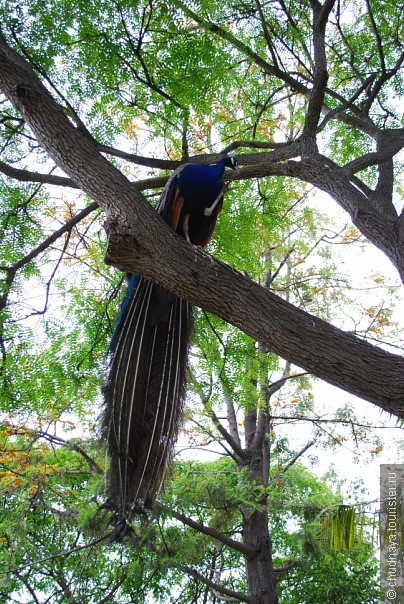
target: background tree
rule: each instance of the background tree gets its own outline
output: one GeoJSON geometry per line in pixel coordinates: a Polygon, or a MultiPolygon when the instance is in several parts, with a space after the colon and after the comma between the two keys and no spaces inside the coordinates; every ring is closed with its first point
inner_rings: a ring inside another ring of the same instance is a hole
{"type": "MultiPolygon", "coordinates": [[[[10,525],[7,514],[3,545],[10,573],[4,592],[9,597],[23,585],[39,602],[53,595],[63,601],[100,601],[99,591],[107,586],[106,598],[160,598],[172,587],[177,600],[190,601],[190,582],[176,595],[185,569],[194,580],[194,599],[232,598],[257,603],[276,602],[275,581],[283,602],[297,601],[293,581],[302,583],[309,599],[307,565],[287,558],[289,550],[275,532],[287,508],[273,511],[271,505],[284,485],[270,478],[288,472],[307,449],[289,447],[278,433],[278,424],[304,417],[313,424],[316,439],[324,432],[324,417],[314,404],[308,372],[403,417],[402,357],[396,353],[401,340],[392,323],[393,300],[382,275],[371,275],[379,294],[366,308],[349,308],[355,334],[341,330],[341,300],[350,296],[341,269],[334,268],[330,241],[343,245],[363,235],[384,253],[403,278],[403,237],[398,156],[404,140],[398,109],[403,58],[400,8],[393,3],[363,2],[355,16],[343,2],[268,3],[175,2],[74,3],[1,2],[0,85],[5,95],[2,105],[2,289],[1,293],[2,407],[5,414],[4,487],[8,501],[17,496],[19,513],[10,525]],[[142,557],[134,557],[132,549],[108,544],[109,526],[95,502],[79,515],[75,498],[84,485],[83,498],[97,490],[102,501],[102,465],[92,439],[106,346],[115,312],[119,274],[104,265],[103,215],[98,206],[107,212],[108,262],[155,279],[214,315],[197,314],[189,401],[201,407],[191,437],[220,441],[231,458],[235,492],[227,505],[227,485],[206,484],[198,499],[181,508],[176,486],[182,494],[193,472],[177,471],[187,479],[174,481],[156,526],[134,521],[131,537],[142,557]],[[186,161],[212,162],[229,150],[236,150],[242,167],[231,186],[211,251],[221,262],[179,240],[160,221],[140,192],[153,197],[166,180],[166,172],[186,161]],[[347,214],[348,228],[324,226],[309,204],[313,187],[328,194],[319,198],[323,212],[334,199],[347,214]],[[60,442],[52,427],[74,428],[80,420],[84,442],[60,442]],[[177,543],[187,552],[198,529],[202,546],[188,567],[177,543]],[[38,583],[31,562],[42,540],[43,577],[38,583]],[[35,530],[16,527],[29,509],[35,530]],[[38,438],[62,447],[41,450],[38,438]],[[58,462],[37,461],[57,451],[58,462]],[[87,574],[81,561],[95,554],[87,574]],[[367,339],[379,344],[386,335],[390,345],[371,346],[367,339]],[[204,498],[208,498],[210,513],[202,515],[204,498]],[[69,486],[70,472],[75,472],[77,482],[69,486]],[[241,568],[240,555],[246,561],[246,578],[241,568]],[[48,477],[55,466],[56,484],[48,477]],[[92,203],[77,188],[93,197],[92,203]]],[[[367,428],[343,409],[332,414],[333,426],[350,425],[356,441],[367,442],[367,428]]],[[[362,585],[373,573],[367,544],[357,555],[362,585]]],[[[313,556],[327,568],[320,546],[314,542],[313,556]]],[[[366,601],[366,592],[352,592],[350,601],[366,601]]],[[[336,443],[340,435],[327,428],[327,438],[336,443]]],[[[319,579],[314,597],[326,598],[319,579]]],[[[349,567],[345,556],[341,574],[349,567]]]]}
{"type": "MultiPolygon", "coordinates": [[[[1,515],[1,534],[0,553],[3,571],[0,593],[3,602],[21,601],[24,597],[33,602],[200,602],[213,602],[230,597],[240,601],[255,601],[244,593],[243,545],[240,539],[240,505],[245,511],[256,512],[257,488],[247,482],[229,459],[208,462],[186,461],[176,464],[175,479],[167,492],[158,518],[152,523],[133,521],[133,532],[124,543],[111,542],[107,519],[89,499],[101,474],[99,469],[89,457],[91,446],[87,439],[85,453],[77,442],[63,440],[35,430],[14,430],[10,427],[2,434],[2,462],[9,470],[1,479],[5,497],[1,515]]],[[[292,453],[285,442],[272,456],[273,473],[269,493],[269,505],[271,533],[276,552],[274,559],[279,579],[278,585],[281,602],[316,602],[320,597],[326,602],[375,602],[379,600],[375,558],[370,540],[356,535],[354,546],[347,552],[332,550],[328,536],[329,527],[322,531],[317,517],[328,509],[336,509],[343,499],[298,462],[285,471],[281,460],[292,453]]]]}

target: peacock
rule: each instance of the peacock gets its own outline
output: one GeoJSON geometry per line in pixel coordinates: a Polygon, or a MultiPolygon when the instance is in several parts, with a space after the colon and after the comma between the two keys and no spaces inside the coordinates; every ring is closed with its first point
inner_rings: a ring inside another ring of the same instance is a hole
{"type": "MultiPolygon", "coordinates": [[[[192,327],[192,305],[160,285],[138,275],[129,275],[127,286],[110,344],[108,374],[104,391],[104,405],[102,423],[102,433],[107,446],[110,459],[107,506],[115,512],[118,518],[129,518],[135,511],[152,509],[163,484],[181,423],[186,386],[189,340],[192,327]]],[[[225,166],[237,169],[237,162],[234,156],[225,156],[214,165],[193,163],[185,164],[172,174],[163,191],[156,209],[175,232],[193,245],[206,248],[211,238],[223,203],[225,166]]]]}

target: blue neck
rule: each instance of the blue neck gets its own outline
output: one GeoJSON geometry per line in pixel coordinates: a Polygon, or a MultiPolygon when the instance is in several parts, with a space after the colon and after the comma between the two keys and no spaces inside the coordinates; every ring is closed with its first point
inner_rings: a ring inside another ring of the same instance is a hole
{"type": "Polygon", "coordinates": [[[225,163],[227,159],[228,158],[223,158],[219,160],[216,165],[211,166],[212,170],[214,170],[216,175],[218,179],[222,177],[224,173],[225,169],[225,163]]]}
{"type": "Polygon", "coordinates": [[[221,158],[216,165],[189,164],[180,172],[179,181],[180,188],[187,187],[188,185],[194,187],[198,185],[203,186],[219,182],[224,174],[226,158],[221,158]]]}

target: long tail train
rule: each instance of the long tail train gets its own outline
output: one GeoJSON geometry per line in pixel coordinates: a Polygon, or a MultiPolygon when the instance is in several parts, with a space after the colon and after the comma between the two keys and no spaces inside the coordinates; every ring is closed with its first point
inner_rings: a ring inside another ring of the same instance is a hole
{"type": "Polygon", "coordinates": [[[131,276],[127,291],[128,300],[123,301],[124,316],[120,316],[110,348],[111,362],[108,380],[105,388],[104,437],[109,444],[111,463],[109,474],[109,506],[123,514],[130,513],[131,504],[151,507],[163,483],[181,421],[185,394],[189,336],[192,322],[192,309],[189,303],[142,277],[131,276]]]}

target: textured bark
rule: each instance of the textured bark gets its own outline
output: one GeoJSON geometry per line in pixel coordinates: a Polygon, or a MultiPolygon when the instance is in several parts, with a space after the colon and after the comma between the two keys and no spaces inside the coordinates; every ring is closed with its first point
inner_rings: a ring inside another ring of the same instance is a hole
{"type": "MultiPolygon", "coordinates": [[[[374,403],[383,409],[404,418],[404,359],[377,348],[298,309],[200,250],[193,248],[174,234],[154,212],[139,191],[148,187],[163,186],[165,178],[148,179],[135,187],[99,153],[110,153],[140,164],[173,169],[177,163],[132,156],[98,144],[81,125],[75,126],[55,102],[27,63],[0,38],[0,86],[31,128],[41,145],[69,177],[38,175],[0,163],[0,171],[23,181],[44,182],[82,188],[105,210],[109,245],[107,261],[125,270],[143,275],[162,284],[193,303],[220,316],[260,342],[262,346],[330,383],[374,403]]],[[[404,145],[404,129],[381,132],[364,115],[339,113],[339,119],[369,135],[377,142],[377,150],[340,167],[319,153],[316,144],[320,116],[332,114],[324,100],[327,82],[327,69],[324,35],[328,15],[335,0],[312,1],[315,69],[312,88],[303,84],[251,51],[227,30],[206,22],[177,0],[177,4],[203,27],[226,40],[268,74],[276,77],[309,99],[304,130],[300,138],[284,145],[260,145],[273,150],[242,156],[244,168],[232,178],[257,178],[271,176],[296,178],[313,185],[327,193],[347,212],[358,229],[392,261],[404,281],[404,216],[399,217],[392,203],[393,177],[393,158],[404,145]],[[377,164],[379,177],[376,189],[371,191],[357,176],[358,171],[377,164]]],[[[242,544],[177,512],[176,519],[244,554],[245,560],[248,596],[226,589],[189,567],[186,572],[217,592],[219,597],[256,604],[276,604],[276,573],[272,564],[272,550],[264,493],[254,509],[242,509],[242,544]]],[[[247,479],[266,493],[269,471],[269,454],[266,433],[269,421],[268,413],[257,414],[256,408],[249,409],[245,419],[246,448],[242,450],[234,410],[228,400],[230,433],[226,435],[217,418],[213,418],[222,436],[233,451],[240,469],[248,468],[247,479]]]]}
{"type": "MultiPolygon", "coordinates": [[[[242,527],[243,544],[254,549],[254,554],[245,557],[245,562],[248,593],[254,604],[277,604],[278,600],[276,589],[276,575],[273,568],[272,551],[272,545],[268,527],[267,496],[261,498],[258,508],[252,512],[244,509],[242,527]]],[[[266,487],[268,482],[268,474],[264,470],[264,460],[268,453],[266,443],[259,447],[253,449],[246,447],[250,458],[247,479],[259,487],[266,487]]]]}
{"type": "MultiPolygon", "coordinates": [[[[260,413],[256,408],[255,415],[255,430],[246,443],[245,456],[244,461],[239,465],[240,469],[247,469],[246,480],[257,488],[262,490],[262,495],[258,498],[255,511],[247,508],[242,510],[243,517],[242,528],[243,543],[252,549],[254,553],[245,557],[245,563],[248,593],[254,604],[277,604],[276,582],[277,578],[273,567],[272,552],[272,544],[269,531],[267,505],[267,490],[269,478],[268,462],[269,458],[269,442],[266,436],[266,430],[261,430],[261,425],[268,427],[268,411],[263,409],[260,413]]],[[[244,418],[251,423],[252,410],[244,418]]]]}
{"type": "Polygon", "coordinates": [[[246,558],[246,566],[247,584],[248,592],[254,604],[277,604],[278,600],[276,593],[276,576],[273,569],[272,560],[272,547],[268,527],[268,516],[266,511],[254,511],[249,517],[244,520],[242,526],[244,543],[248,544],[252,544],[259,549],[253,556],[246,558]]]}

